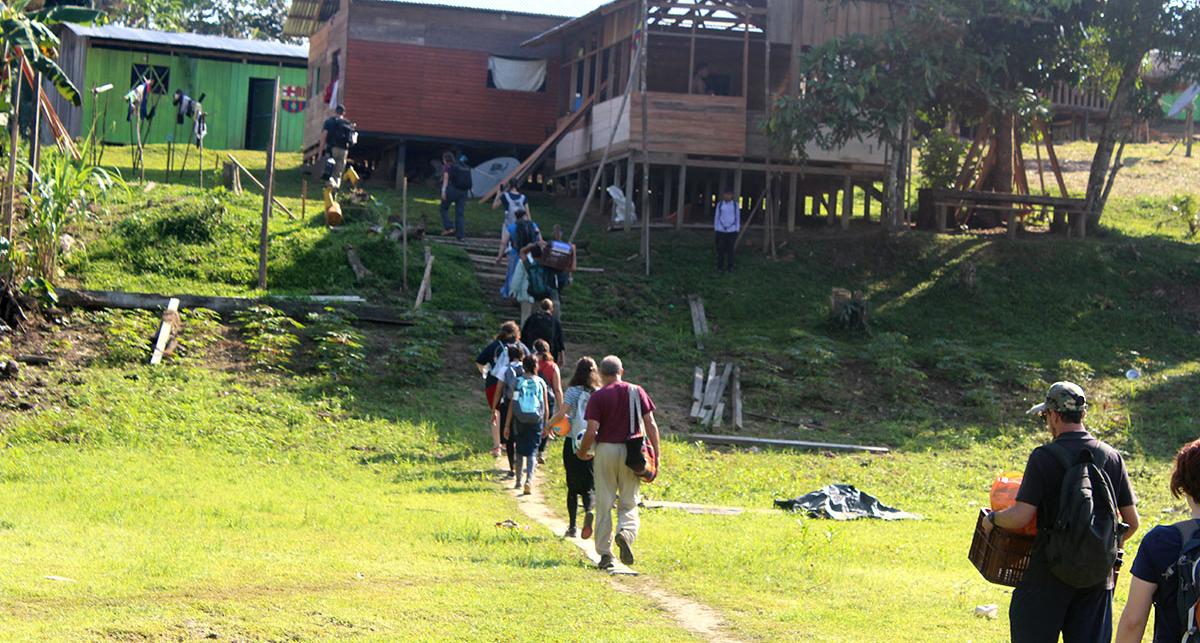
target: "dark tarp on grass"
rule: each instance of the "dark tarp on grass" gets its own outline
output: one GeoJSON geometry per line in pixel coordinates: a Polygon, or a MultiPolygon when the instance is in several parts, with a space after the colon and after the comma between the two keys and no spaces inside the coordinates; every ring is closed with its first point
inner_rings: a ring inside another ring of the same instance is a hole
{"type": "Polygon", "coordinates": [[[920,516],[884,505],[871,495],[860,491],[851,485],[833,484],[795,499],[774,501],[777,508],[792,511],[805,511],[809,517],[839,520],[852,520],[860,518],[872,518],[888,520],[920,519],[920,516]]]}

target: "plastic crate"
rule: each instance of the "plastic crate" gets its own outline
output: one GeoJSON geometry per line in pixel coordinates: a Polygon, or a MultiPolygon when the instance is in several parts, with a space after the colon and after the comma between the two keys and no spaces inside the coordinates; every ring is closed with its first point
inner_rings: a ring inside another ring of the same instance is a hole
{"type": "Polygon", "coordinates": [[[1035,537],[1021,534],[994,527],[989,534],[984,534],[983,525],[987,511],[980,510],[968,558],[985,579],[992,583],[1013,587],[1017,586],[1022,580],[1029,565],[1035,537]]]}

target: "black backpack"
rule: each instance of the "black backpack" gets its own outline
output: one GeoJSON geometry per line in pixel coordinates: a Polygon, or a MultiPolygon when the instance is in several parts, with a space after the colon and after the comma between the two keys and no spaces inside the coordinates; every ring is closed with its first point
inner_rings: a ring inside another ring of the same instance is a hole
{"type": "Polygon", "coordinates": [[[1085,447],[1073,459],[1069,450],[1056,442],[1046,447],[1066,470],[1060,491],[1057,517],[1051,527],[1040,532],[1039,536],[1050,570],[1059,580],[1075,588],[1093,587],[1105,581],[1114,569],[1122,536],[1129,527],[1120,520],[1113,485],[1103,468],[1108,456],[1104,448],[1085,447]]]}
{"type": "Polygon", "coordinates": [[[513,246],[517,251],[537,241],[537,236],[533,222],[526,220],[516,222],[515,227],[515,232],[511,240],[513,246]]]}
{"type": "Polygon", "coordinates": [[[1197,567],[1200,562],[1200,521],[1194,519],[1178,523],[1172,526],[1180,533],[1182,546],[1178,559],[1164,571],[1156,589],[1155,596],[1156,604],[1164,606],[1164,615],[1173,603],[1181,629],[1186,634],[1185,641],[1192,643],[1200,642],[1200,627],[1197,622],[1197,614],[1200,608],[1200,578],[1197,578],[1197,567]]]}
{"type": "Polygon", "coordinates": [[[334,119],[334,125],[329,134],[329,143],[330,147],[349,148],[351,145],[355,130],[355,125],[347,119],[338,117],[334,119]]]}
{"type": "Polygon", "coordinates": [[[473,188],[473,182],[471,169],[459,163],[454,163],[450,168],[449,172],[450,184],[459,191],[468,192],[473,188]]]}

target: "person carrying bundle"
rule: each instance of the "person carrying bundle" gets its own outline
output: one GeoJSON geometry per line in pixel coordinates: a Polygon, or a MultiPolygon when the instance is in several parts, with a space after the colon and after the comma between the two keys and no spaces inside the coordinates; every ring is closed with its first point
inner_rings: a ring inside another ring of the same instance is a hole
{"type": "Polygon", "coordinates": [[[1053,441],[1032,451],[1013,507],[988,514],[982,526],[986,533],[995,527],[1012,530],[1022,529],[1037,515],[1037,534],[1026,573],[1013,592],[1009,610],[1011,639],[1015,643],[1053,643],[1062,634],[1064,643],[1098,643],[1112,640],[1112,597],[1123,544],[1138,527],[1136,500],[1123,460],[1116,450],[1092,436],[1082,423],[1088,407],[1083,389],[1072,382],[1057,382],[1050,387],[1043,402],[1031,408],[1027,413],[1040,415],[1053,441]]]}

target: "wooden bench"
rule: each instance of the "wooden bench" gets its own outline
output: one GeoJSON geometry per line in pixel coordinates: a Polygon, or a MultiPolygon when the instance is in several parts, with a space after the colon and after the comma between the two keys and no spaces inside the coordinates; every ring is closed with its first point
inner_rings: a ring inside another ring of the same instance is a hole
{"type": "MultiPolygon", "coordinates": [[[[938,232],[945,232],[949,210],[972,209],[1006,210],[1015,215],[1031,210],[1036,207],[1051,208],[1054,213],[1055,228],[1066,222],[1071,230],[1077,229],[1077,225],[1086,213],[1086,203],[1084,199],[962,190],[942,189],[933,189],[928,192],[934,208],[936,220],[936,228],[938,232]]],[[[1008,232],[1010,237],[1016,237],[1018,216],[1008,216],[1008,232]]]]}

